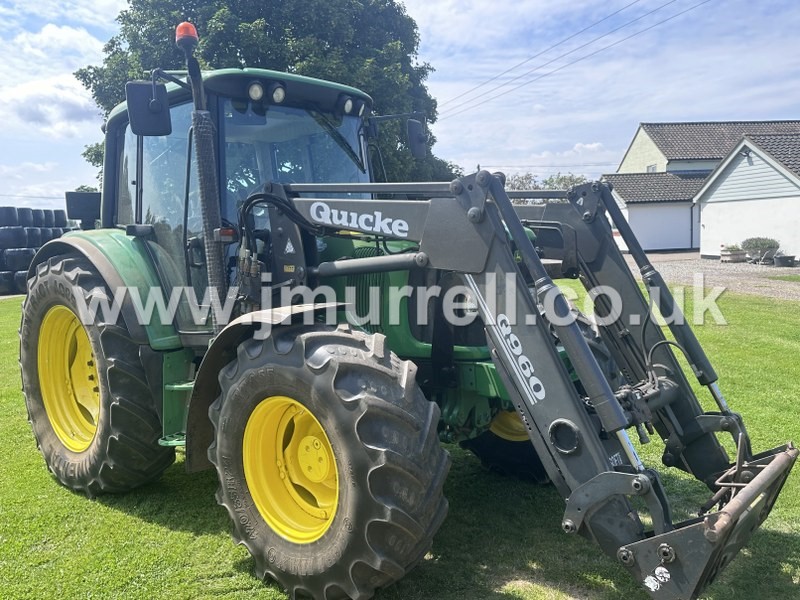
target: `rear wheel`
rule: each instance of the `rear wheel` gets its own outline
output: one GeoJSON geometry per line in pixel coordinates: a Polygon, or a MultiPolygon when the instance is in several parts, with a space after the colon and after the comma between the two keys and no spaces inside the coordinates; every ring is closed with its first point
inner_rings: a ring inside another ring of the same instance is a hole
{"type": "Polygon", "coordinates": [[[218,500],[232,517],[235,539],[246,546],[255,559],[257,576],[274,578],[289,591],[290,597],[329,600],[371,597],[375,590],[399,579],[423,557],[446,514],[447,506],[442,490],[450,459],[437,441],[438,407],[426,400],[415,383],[415,367],[385,350],[383,336],[371,336],[345,328],[299,326],[276,330],[268,340],[247,340],[239,346],[236,359],[220,372],[221,394],[209,410],[216,432],[209,454],[221,480],[218,500]]]}
{"type": "MultiPolygon", "coordinates": [[[[500,411],[493,419],[488,430],[472,439],[461,442],[461,446],[473,452],[489,470],[503,474],[544,483],[550,482],[541,460],[533,447],[524,424],[516,411],[500,411]]],[[[616,390],[624,381],[619,370],[591,320],[577,310],[573,309],[578,324],[594,357],[600,366],[612,390],[616,390]]],[[[580,394],[586,394],[579,380],[574,384],[580,394]]]]}
{"type": "Polygon", "coordinates": [[[104,282],[87,260],[73,256],[57,256],[38,266],[24,303],[20,335],[20,360],[25,398],[30,422],[38,445],[52,474],[65,486],[91,496],[98,493],[126,491],[159,476],[174,461],[174,450],[157,445],[161,429],[139,356],[139,346],[132,340],[122,318],[113,323],[102,322],[102,311],[92,323],[81,322],[77,295],[83,303],[97,294],[109,295],[104,282]]]}
{"type": "Polygon", "coordinates": [[[549,478],[539,457],[533,447],[524,425],[516,412],[500,411],[491,422],[489,430],[472,439],[462,442],[461,446],[473,452],[487,469],[501,474],[542,483],[549,483],[549,478]]]}

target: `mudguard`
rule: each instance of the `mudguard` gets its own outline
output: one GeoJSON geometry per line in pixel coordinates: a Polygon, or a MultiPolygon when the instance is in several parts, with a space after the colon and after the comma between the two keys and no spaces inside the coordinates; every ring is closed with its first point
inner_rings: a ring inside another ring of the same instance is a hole
{"type": "Polygon", "coordinates": [[[313,315],[323,311],[340,309],[346,307],[342,302],[294,305],[257,311],[243,315],[230,323],[215,337],[204,356],[196,375],[187,415],[186,430],[186,457],[185,464],[187,472],[196,472],[214,467],[208,459],[207,451],[213,440],[213,428],[208,415],[209,407],[220,393],[218,374],[225,365],[235,358],[238,345],[247,338],[255,336],[267,337],[273,327],[278,327],[298,322],[306,315],[313,315]]]}
{"type": "MultiPolygon", "coordinates": [[[[82,255],[91,262],[105,281],[114,295],[121,289],[137,289],[141,298],[146,298],[149,291],[162,285],[143,239],[126,235],[124,231],[116,229],[99,229],[87,231],[72,232],[45,244],[34,257],[28,273],[29,278],[34,274],[38,266],[54,256],[70,253],[82,255]]],[[[130,295],[126,293],[122,298],[120,310],[129,332],[137,344],[148,345],[156,351],[181,349],[181,342],[175,327],[170,323],[163,324],[157,320],[142,324],[130,295]]]]}

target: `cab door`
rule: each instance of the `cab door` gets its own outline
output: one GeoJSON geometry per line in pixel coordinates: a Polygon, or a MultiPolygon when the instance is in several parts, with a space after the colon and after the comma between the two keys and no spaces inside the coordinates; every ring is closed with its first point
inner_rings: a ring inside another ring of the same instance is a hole
{"type": "Polygon", "coordinates": [[[152,317],[173,322],[181,333],[201,333],[209,330],[208,303],[205,296],[207,277],[202,249],[202,223],[200,212],[196,165],[191,153],[191,124],[192,104],[189,102],[171,107],[172,132],[165,136],[136,136],[126,127],[118,161],[117,211],[116,220],[117,225],[137,224],[147,226],[141,229],[141,235],[160,277],[161,290],[151,290],[149,294],[157,294],[161,297],[153,302],[161,314],[152,317]]]}

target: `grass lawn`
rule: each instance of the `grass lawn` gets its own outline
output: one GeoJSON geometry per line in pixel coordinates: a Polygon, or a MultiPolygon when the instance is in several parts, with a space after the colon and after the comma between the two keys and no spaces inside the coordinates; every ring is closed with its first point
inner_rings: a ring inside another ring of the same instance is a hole
{"type": "MultiPolygon", "coordinates": [[[[180,459],[160,480],[123,496],[105,496],[92,501],[65,490],[49,476],[29,429],[19,383],[17,333],[20,299],[0,300],[0,439],[5,440],[0,481],[0,598],[287,598],[274,584],[263,584],[251,575],[252,563],[245,549],[232,545],[227,514],[213,500],[217,484],[213,472],[186,476],[180,459]]],[[[452,446],[453,466],[445,491],[450,501],[450,512],[425,562],[402,581],[377,595],[378,600],[564,599],[647,599],[623,569],[585,539],[560,533],[563,502],[552,487],[540,487],[484,472],[475,458],[452,446]]],[[[761,451],[800,437],[800,303],[723,294],[719,304],[730,325],[707,325],[694,328],[720,375],[720,384],[733,408],[744,414],[755,450],[761,451]]],[[[800,597],[800,473],[793,474],[767,523],[703,598],[717,600],[755,598],[786,599],[800,597]]],[[[695,487],[672,475],[667,481],[682,503],[695,487]]],[[[642,452],[655,467],[662,446],[653,443],[642,452]]]]}
{"type": "Polygon", "coordinates": [[[800,282],[800,275],[796,274],[790,274],[788,275],[771,276],[767,278],[773,280],[795,282],[800,282]]]}

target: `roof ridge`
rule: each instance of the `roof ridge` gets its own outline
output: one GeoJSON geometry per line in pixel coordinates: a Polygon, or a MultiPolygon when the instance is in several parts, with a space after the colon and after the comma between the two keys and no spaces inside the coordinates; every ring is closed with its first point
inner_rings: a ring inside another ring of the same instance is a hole
{"type": "Polygon", "coordinates": [[[643,175],[650,176],[656,176],[667,175],[680,178],[706,177],[710,173],[710,169],[703,169],[705,170],[687,171],[669,171],[647,172],[637,172],[615,173],[611,173],[606,175],[621,176],[639,176],[643,175]]]}
{"type": "Polygon", "coordinates": [[[715,121],[664,121],[652,122],[640,122],[640,126],[665,125],[702,125],[707,124],[711,125],[732,124],[777,123],[800,123],[800,119],[775,119],[773,120],[737,120],[715,121]]]}
{"type": "Polygon", "coordinates": [[[798,132],[794,132],[772,133],[745,133],[743,137],[749,138],[760,137],[785,137],[800,136],[800,131],[798,132]]]}

